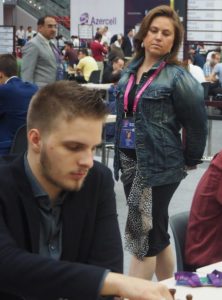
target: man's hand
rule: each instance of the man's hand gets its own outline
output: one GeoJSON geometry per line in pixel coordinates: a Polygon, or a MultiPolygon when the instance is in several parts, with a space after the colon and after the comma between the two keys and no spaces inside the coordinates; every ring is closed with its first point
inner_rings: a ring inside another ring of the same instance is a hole
{"type": "Polygon", "coordinates": [[[104,296],[110,295],[114,295],[122,297],[131,300],[173,300],[167,287],[159,283],[148,281],[146,280],[110,272],[105,279],[102,289],[100,294],[104,296]]]}

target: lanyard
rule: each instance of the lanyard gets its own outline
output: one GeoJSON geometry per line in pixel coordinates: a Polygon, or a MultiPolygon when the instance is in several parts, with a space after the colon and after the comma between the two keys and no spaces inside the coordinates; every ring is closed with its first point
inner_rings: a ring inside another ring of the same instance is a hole
{"type": "MultiPolygon", "coordinates": [[[[165,67],[166,63],[164,60],[155,71],[145,83],[142,87],[138,92],[135,98],[135,100],[133,106],[133,112],[136,112],[137,104],[138,106],[139,99],[141,95],[144,91],[152,82],[162,69],[165,67]]],[[[128,82],[125,93],[124,94],[124,111],[127,112],[128,110],[128,97],[130,90],[132,87],[134,80],[134,74],[131,74],[131,75],[128,82]]]]}

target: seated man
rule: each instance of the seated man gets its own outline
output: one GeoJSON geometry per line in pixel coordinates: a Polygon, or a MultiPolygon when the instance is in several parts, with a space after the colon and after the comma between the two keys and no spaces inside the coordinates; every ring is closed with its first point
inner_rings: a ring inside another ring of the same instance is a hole
{"type": "Polygon", "coordinates": [[[27,82],[23,82],[17,75],[17,64],[16,59],[13,55],[9,54],[2,54],[0,57],[0,154],[8,154],[15,134],[18,128],[24,124],[25,124],[27,111],[30,100],[33,95],[37,90],[37,86],[33,84],[27,82]]]}
{"type": "Polygon", "coordinates": [[[122,272],[123,256],[115,202],[114,185],[111,171],[100,163],[93,161],[93,153],[97,145],[101,143],[101,137],[104,119],[106,115],[106,107],[98,92],[93,91],[69,81],[59,81],[41,88],[32,99],[29,108],[27,118],[27,126],[28,150],[26,154],[18,157],[10,164],[6,163],[0,167],[0,299],[9,300],[36,299],[34,300],[61,299],[96,300],[100,296],[115,295],[137,300],[172,299],[166,287],[159,284],[118,274],[113,272],[122,272]]]}
{"type": "Polygon", "coordinates": [[[220,62],[220,53],[216,52],[213,52],[211,55],[209,60],[207,60],[203,67],[204,74],[207,81],[211,81],[212,80],[212,76],[213,70],[216,64],[220,62]]]}
{"type": "Polygon", "coordinates": [[[217,155],[216,154],[202,177],[196,189],[191,208],[187,231],[185,251],[185,261],[188,266],[187,266],[190,271],[194,271],[198,268],[203,266],[217,262],[222,260],[222,241],[221,237],[222,227],[222,150],[217,155]]]}
{"type": "Polygon", "coordinates": [[[87,83],[89,80],[91,74],[93,70],[98,70],[98,66],[97,63],[94,58],[88,55],[88,50],[84,48],[82,49],[80,49],[78,55],[79,62],[77,66],[76,67],[77,75],[75,78],[75,80],[79,83],[87,83]]]}
{"type": "Polygon", "coordinates": [[[116,83],[120,79],[121,73],[123,69],[124,65],[124,61],[123,59],[119,57],[115,57],[112,61],[110,65],[110,62],[105,68],[103,75],[102,83],[116,83]]]}
{"type": "Polygon", "coordinates": [[[215,83],[216,83],[216,88],[215,86],[212,90],[211,88],[213,96],[217,96],[219,94],[221,99],[222,89],[222,63],[217,63],[214,67],[213,71],[211,75],[211,81],[215,83]]]}
{"type": "Polygon", "coordinates": [[[73,68],[75,64],[76,65],[77,65],[79,61],[78,56],[77,50],[73,48],[73,44],[72,41],[67,41],[65,42],[64,55],[64,59],[67,61],[68,65],[69,66],[73,68]]]}

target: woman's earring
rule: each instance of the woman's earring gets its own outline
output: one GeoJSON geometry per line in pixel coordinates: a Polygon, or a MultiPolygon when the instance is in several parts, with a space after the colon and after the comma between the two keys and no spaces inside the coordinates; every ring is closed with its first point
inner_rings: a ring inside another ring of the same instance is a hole
{"type": "Polygon", "coordinates": [[[144,43],[142,41],[141,46],[143,49],[144,47],[144,43]]]}

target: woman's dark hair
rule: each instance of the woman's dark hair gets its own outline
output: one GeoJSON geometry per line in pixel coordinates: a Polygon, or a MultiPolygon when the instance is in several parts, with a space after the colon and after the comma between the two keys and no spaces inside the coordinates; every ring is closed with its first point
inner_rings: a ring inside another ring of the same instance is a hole
{"type": "Polygon", "coordinates": [[[143,41],[146,36],[152,22],[156,17],[165,17],[169,18],[172,22],[174,27],[175,33],[175,35],[172,49],[168,56],[167,55],[166,61],[169,63],[179,63],[177,59],[178,52],[182,42],[183,38],[183,32],[184,34],[183,26],[178,15],[174,9],[173,9],[169,6],[165,5],[161,5],[156,7],[149,11],[149,12],[143,19],[139,30],[134,39],[135,57],[138,58],[142,56],[144,56],[144,49],[141,45],[143,41]]]}

